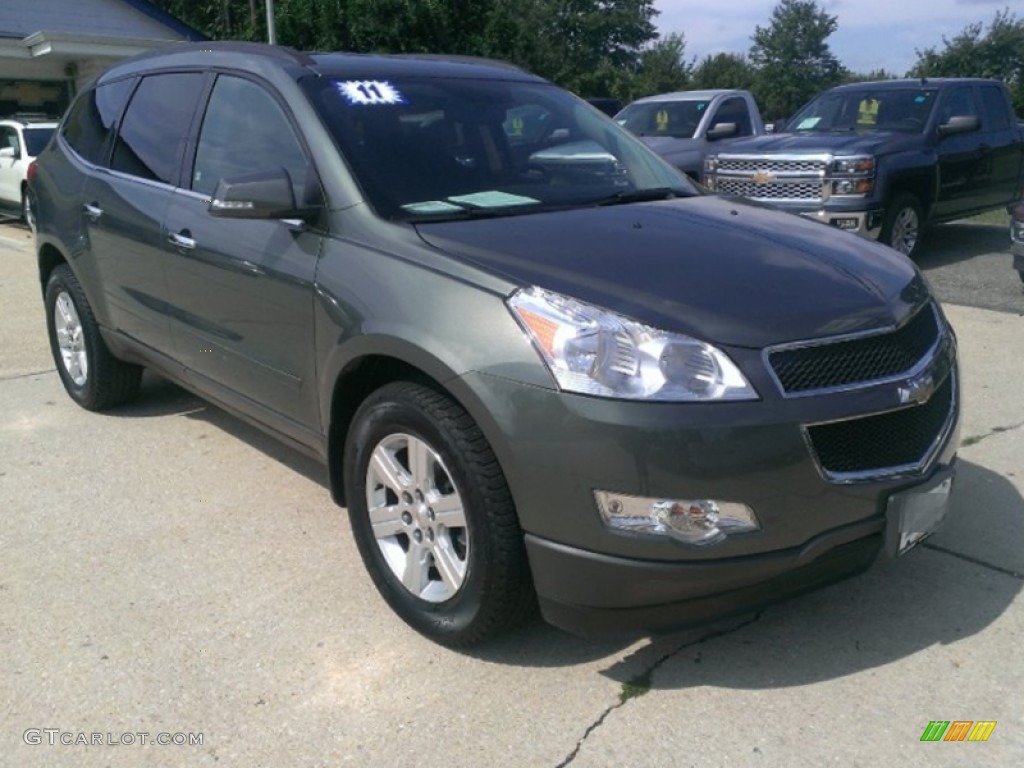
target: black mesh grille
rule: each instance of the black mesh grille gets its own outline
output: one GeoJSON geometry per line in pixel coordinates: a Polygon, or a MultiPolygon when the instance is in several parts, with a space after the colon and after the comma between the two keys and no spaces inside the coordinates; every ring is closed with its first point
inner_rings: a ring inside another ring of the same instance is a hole
{"type": "Polygon", "coordinates": [[[896,411],[828,424],[809,427],[808,431],[813,448],[823,469],[830,474],[866,472],[917,464],[925,457],[944,427],[950,414],[953,394],[953,377],[951,373],[926,403],[896,411]]]}
{"type": "Polygon", "coordinates": [[[774,352],[770,354],[769,361],[785,392],[790,393],[839,387],[896,376],[913,368],[936,341],[939,332],[932,306],[927,305],[908,323],[893,332],[852,340],[774,352]]]}

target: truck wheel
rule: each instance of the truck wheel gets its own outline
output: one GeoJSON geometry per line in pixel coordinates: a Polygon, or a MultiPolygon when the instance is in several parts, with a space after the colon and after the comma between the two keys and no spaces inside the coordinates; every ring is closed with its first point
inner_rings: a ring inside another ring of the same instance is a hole
{"type": "Polygon", "coordinates": [[[407,624],[430,639],[451,647],[462,647],[481,642],[525,618],[535,601],[521,530],[511,495],[499,464],[484,436],[467,412],[443,394],[409,381],[387,384],[368,397],[356,412],[346,445],[344,471],[352,528],[362,559],[380,594],[407,624]]]}
{"type": "Polygon", "coordinates": [[[922,233],[922,207],[917,197],[909,193],[900,193],[892,201],[887,209],[880,237],[881,241],[910,258],[914,258],[917,252],[922,233]]]}
{"type": "Polygon", "coordinates": [[[84,292],[68,265],[60,265],[53,269],[46,286],[45,303],[50,344],[57,371],[69,396],[85,409],[98,411],[130,401],[138,392],[143,368],[117,360],[109,351],[102,337],[84,292]]]}

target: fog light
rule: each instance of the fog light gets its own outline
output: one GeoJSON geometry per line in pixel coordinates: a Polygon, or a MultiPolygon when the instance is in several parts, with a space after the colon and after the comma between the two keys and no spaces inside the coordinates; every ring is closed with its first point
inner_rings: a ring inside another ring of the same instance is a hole
{"type": "Polygon", "coordinates": [[[712,545],[722,542],[730,534],[750,532],[760,529],[759,521],[751,508],[743,504],[706,499],[684,500],[645,498],[597,490],[595,497],[601,515],[607,525],[615,529],[668,536],[685,543],[697,545],[712,545]]]}
{"type": "Polygon", "coordinates": [[[844,230],[856,230],[858,227],[858,219],[856,218],[842,217],[844,218],[831,218],[830,223],[834,226],[844,230]]]}

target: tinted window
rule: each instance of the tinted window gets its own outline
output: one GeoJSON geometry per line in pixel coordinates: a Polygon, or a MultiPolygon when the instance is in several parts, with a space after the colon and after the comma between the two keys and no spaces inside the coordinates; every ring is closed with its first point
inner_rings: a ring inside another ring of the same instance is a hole
{"type": "Polygon", "coordinates": [[[550,84],[482,79],[405,78],[390,80],[335,80],[311,76],[301,81],[374,209],[384,217],[407,220],[515,215],[627,199],[637,193],[665,197],[669,188],[683,195],[697,193],[681,175],[612,121],[572,95],[550,84]]]}
{"type": "Polygon", "coordinates": [[[723,102],[716,113],[713,126],[722,123],[734,123],[737,127],[736,136],[749,136],[753,132],[751,119],[747,103],[743,98],[735,97],[727,99],[723,102]]]}
{"type": "Polygon", "coordinates": [[[28,155],[33,157],[38,156],[50,138],[53,132],[54,128],[28,128],[23,131],[23,136],[28,155]]]}
{"type": "Polygon", "coordinates": [[[693,100],[691,101],[664,101],[632,104],[616,116],[616,121],[633,133],[642,136],[668,136],[674,138],[692,138],[709,104],[708,100],[693,100]]]}
{"type": "Polygon", "coordinates": [[[986,130],[993,131],[1001,131],[1008,130],[1011,126],[1011,121],[1006,100],[1001,89],[994,86],[983,86],[980,90],[986,118],[986,130]]]}
{"type": "Polygon", "coordinates": [[[973,97],[973,89],[969,86],[960,86],[950,90],[943,104],[940,114],[939,124],[944,124],[955,116],[979,116],[973,97]]]}
{"type": "Polygon", "coordinates": [[[106,161],[108,144],[115,122],[119,117],[135,83],[135,78],[130,78],[102,85],[82,95],[73,106],[63,127],[64,138],[78,155],[90,162],[102,165],[106,161]]]}
{"type": "Polygon", "coordinates": [[[849,89],[826,92],[802,109],[786,126],[787,132],[857,132],[890,131],[914,133],[922,131],[930,116],[936,100],[937,90],[933,88],[887,88],[849,89]]]}
{"type": "Polygon", "coordinates": [[[284,112],[271,95],[254,83],[237,77],[221,76],[216,82],[202,125],[192,177],[192,189],[211,196],[222,178],[275,168],[284,168],[292,179],[297,201],[301,199],[309,167],[306,157],[284,112]]]}
{"type": "Polygon", "coordinates": [[[204,76],[200,73],[177,73],[150,76],[143,79],[131,100],[122,122],[115,146],[110,168],[144,178],[172,184],[176,182],[183,149],[204,76]]]}

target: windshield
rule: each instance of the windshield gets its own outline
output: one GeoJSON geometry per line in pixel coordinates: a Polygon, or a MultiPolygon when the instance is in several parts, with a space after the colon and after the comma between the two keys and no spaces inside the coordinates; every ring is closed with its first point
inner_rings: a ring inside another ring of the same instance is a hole
{"type": "Polygon", "coordinates": [[[23,133],[28,157],[37,157],[46,145],[54,131],[54,127],[36,127],[32,128],[24,128],[23,133]]]}
{"type": "Polygon", "coordinates": [[[693,137],[709,103],[707,100],[693,100],[691,101],[667,101],[636,103],[628,106],[616,116],[616,122],[638,136],[663,136],[680,139],[688,139],[693,137]]]}
{"type": "Polygon", "coordinates": [[[922,131],[927,123],[936,100],[936,88],[886,88],[877,90],[863,89],[828,92],[812,102],[790,120],[786,128],[787,132],[800,132],[891,131],[913,133],[922,131]]]}
{"type": "Polygon", "coordinates": [[[374,209],[383,217],[395,220],[419,220],[524,214],[555,208],[637,200],[637,192],[660,190],[662,196],[700,194],[682,176],[617,125],[574,96],[550,84],[471,79],[423,78],[342,81],[307,77],[302,83],[374,209]]]}

